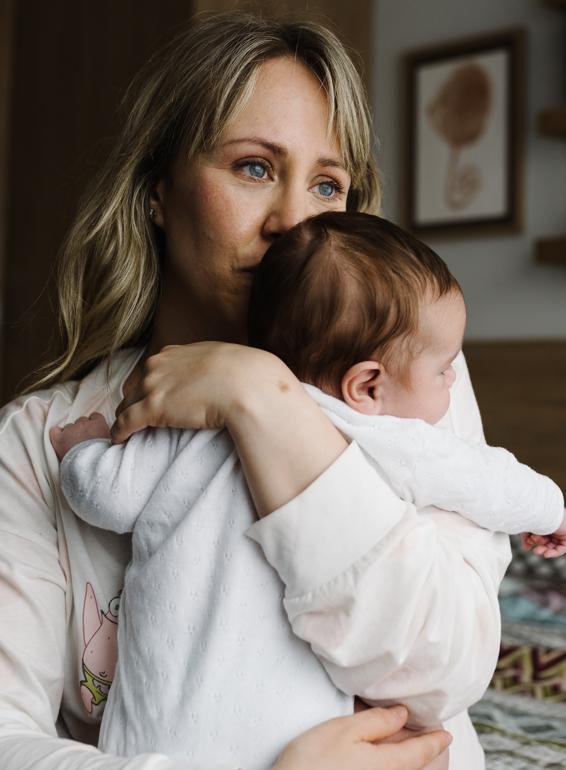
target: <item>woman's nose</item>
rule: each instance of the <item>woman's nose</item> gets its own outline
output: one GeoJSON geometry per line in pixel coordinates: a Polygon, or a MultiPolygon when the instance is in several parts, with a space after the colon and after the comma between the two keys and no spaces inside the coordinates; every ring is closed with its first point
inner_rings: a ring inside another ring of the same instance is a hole
{"type": "Polygon", "coordinates": [[[271,202],[270,208],[267,214],[264,225],[265,237],[272,239],[282,234],[309,216],[307,196],[304,193],[290,189],[285,190],[281,190],[279,194],[275,196],[271,202]]]}

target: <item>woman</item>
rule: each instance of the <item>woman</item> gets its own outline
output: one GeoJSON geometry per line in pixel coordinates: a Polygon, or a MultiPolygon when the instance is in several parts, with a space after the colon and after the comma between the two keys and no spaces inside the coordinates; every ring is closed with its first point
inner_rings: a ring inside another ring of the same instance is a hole
{"type": "MultiPolygon", "coordinates": [[[[276,24],[238,15],[212,16],[185,33],[139,75],[128,121],[106,168],[84,205],[68,240],[61,270],[61,310],[65,336],[63,353],[37,384],[49,387],[9,404],[2,416],[0,450],[3,471],[2,554],[6,597],[0,642],[6,669],[2,678],[2,741],[9,770],[20,766],[55,767],[146,768],[179,766],[152,756],[123,760],[55,739],[55,722],[60,711],[59,734],[94,743],[114,669],[117,607],[130,545],[126,539],[82,525],[60,498],[57,463],[48,438],[50,428],[98,410],[110,421],[125,394],[115,431],[116,441],[147,425],[228,427],[235,441],[259,515],[256,537],[287,587],[286,608],[295,632],[312,643],[338,687],[365,694],[390,704],[402,699],[423,724],[449,720],[455,735],[454,757],[470,757],[475,770],[482,757],[463,710],[480,696],[491,675],[498,648],[497,587],[508,558],[507,542],[446,513],[422,518],[391,494],[354,444],[348,447],[280,361],[264,352],[243,347],[247,299],[253,270],[271,241],[302,218],[329,209],[376,210],[379,188],[371,156],[367,107],[355,68],[336,39],[320,26],[276,24]],[[365,612],[348,620],[353,591],[365,612]]],[[[408,743],[370,748],[390,752],[388,758],[348,755],[353,739],[331,721],[300,740],[280,759],[299,769],[303,749],[311,767],[323,766],[323,749],[329,734],[344,750],[342,767],[409,767],[408,743]]],[[[457,432],[481,436],[481,424],[462,361],[451,420],[457,432]]],[[[380,737],[363,726],[362,738],[380,737]]]]}

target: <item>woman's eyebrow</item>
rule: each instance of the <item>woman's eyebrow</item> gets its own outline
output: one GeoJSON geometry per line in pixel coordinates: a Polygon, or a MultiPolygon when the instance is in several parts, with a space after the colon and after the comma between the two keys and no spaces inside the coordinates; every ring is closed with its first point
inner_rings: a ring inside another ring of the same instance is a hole
{"type": "MultiPolygon", "coordinates": [[[[266,140],[260,137],[240,137],[221,143],[225,146],[229,146],[235,144],[246,143],[250,143],[258,145],[268,150],[274,155],[280,157],[288,157],[288,152],[283,146],[266,140]]],[[[347,169],[341,161],[335,157],[325,158],[327,157],[321,157],[317,159],[316,164],[321,166],[338,168],[348,173],[347,169]]]]}

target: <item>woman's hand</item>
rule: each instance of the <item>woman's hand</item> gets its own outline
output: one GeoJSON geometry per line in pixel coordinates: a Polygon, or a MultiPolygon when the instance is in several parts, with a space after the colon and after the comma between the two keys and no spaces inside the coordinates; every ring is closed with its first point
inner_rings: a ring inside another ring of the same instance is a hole
{"type": "Polygon", "coordinates": [[[277,358],[268,353],[242,345],[217,342],[201,342],[187,345],[172,345],[149,357],[134,370],[124,385],[124,398],[116,410],[116,419],[111,430],[113,443],[122,443],[133,433],[148,427],[165,427],[207,429],[219,429],[226,426],[227,416],[240,407],[240,397],[260,386],[262,378],[274,376],[277,370],[287,370],[277,358]]]}
{"type": "Polygon", "coordinates": [[[407,711],[402,705],[387,709],[374,708],[346,717],[329,720],[300,735],[285,748],[272,770],[371,770],[420,770],[445,750],[451,742],[451,735],[443,730],[407,739],[397,743],[379,743],[400,730],[407,720],[407,711]]]}

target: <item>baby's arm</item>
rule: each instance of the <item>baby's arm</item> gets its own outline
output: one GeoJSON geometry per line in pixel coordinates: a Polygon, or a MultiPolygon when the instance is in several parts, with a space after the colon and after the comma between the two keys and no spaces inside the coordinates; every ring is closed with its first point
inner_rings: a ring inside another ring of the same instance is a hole
{"type": "Polygon", "coordinates": [[[423,423],[421,427],[423,438],[422,452],[414,466],[414,472],[408,482],[412,487],[414,502],[419,508],[431,505],[460,513],[481,526],[491,530],[515,534],[527,531],[545,535],[556,531],[562,522],[564,514],[564,500],[561,490],[552,480],[521,463],[507,450],[482,444],[471,444],[449,432],[423,423]]]}
{"type": "Polygon", "coordinates": [[[564,500],[562,493],[553,481],[522,464],[507,450],[488,446],[481,440],[481,424],[476,406],[476,422],[480,428],[469,441],[448,429],[430,425],[422,420],[385,416],[367,417],[356,412],[340,401],[307,384],[307,390],[338,429],[348,438],[355,442],[374,463],[398,496],[422,509],[431,506],[460,514],[489,531],[513,534],[532,532],[543,536],[556,532],[563,518],[564,500]]]}
{"type": "Polygon", "coordinates": [[[92,525],[120,533],[132,531],[136,521],[163,475],[176,455],[180,431],[164,429],[147,430],[137,433],[125,444],[111,445],[108,426],[101,414],[93,414],[90,418],[82,417],[74,423],[50,431],[51,442],[61,463],[61,487],[70,506],[83,520],[92,525]]]}
{"type": "Polygon", "coordinates": [[[380,417],[361,426],[349,426],[349,434],[377,463],[398,495],[421,508],[431,506],[458,513],[489,530],[514,534],[529,532],[544,535],[555,532],[562,521],[564,513],[564,498],[559,488],[553,481],[521,463],[507,450],[466,441],[447,430],[432,426],[420,420],[391,417],[380,417]]]}
{"type": "Polygon", "coordinates": [[[555,558],[566,554],[566,508],[561,523],[556,531],[548,535],[539,535],[528,532],[522,535],[523,548],[526,550],[532,550],[535,554],[543,556],[546,558],[555,558]]]}

